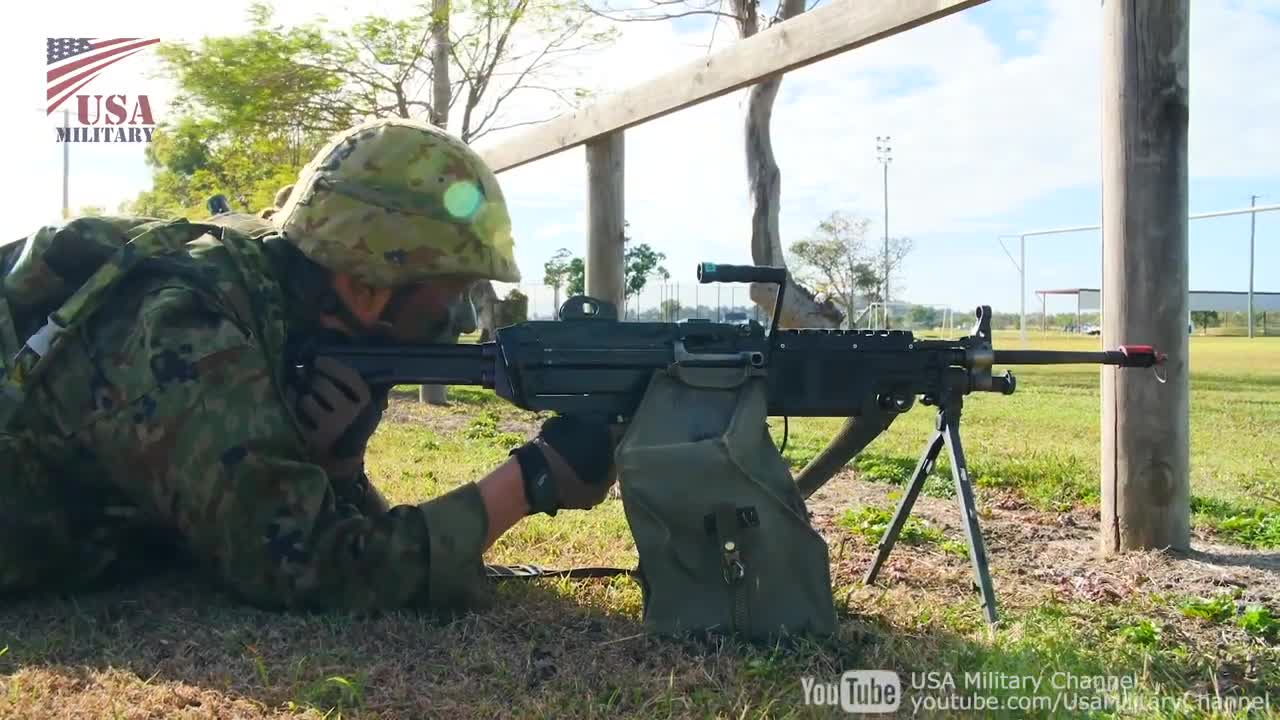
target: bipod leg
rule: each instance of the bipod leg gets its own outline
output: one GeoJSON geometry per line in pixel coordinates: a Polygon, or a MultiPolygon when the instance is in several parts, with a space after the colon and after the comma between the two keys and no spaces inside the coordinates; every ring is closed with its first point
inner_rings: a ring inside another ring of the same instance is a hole
{"type": "Polygon", "coordinates": [[[927,476],[932,471],[935,462],[944,444],[945,437],[943,432],[939,431],[934,434],[918,462],[910,482],[884,535],[879,543],[875,559],[864,577],[863,584],[871,584],[888,556],[899,535],[924,484],[927,476]]]}
{"type": "Polygon", "coordinates": [[[984,612],[989,623],[994,625],[997,621],[996,601],[988,564],[984,540],[979,526],[976,503],[966,464],[959,431],[959,405],[958,403],[939,418],[941,423],[940,434],[944,434],[950,455],[951,467],[963,519],[971,562],[981,596],[984,612]]]}

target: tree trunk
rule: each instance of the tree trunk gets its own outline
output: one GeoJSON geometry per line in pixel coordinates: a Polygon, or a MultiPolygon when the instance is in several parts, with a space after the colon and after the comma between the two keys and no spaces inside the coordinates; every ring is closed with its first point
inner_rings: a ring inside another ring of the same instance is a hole
{"type": "Polygon", "coordinates": [[[430,121],[441,128],[447,128],[451,91],[449,68],[450,50],[449,30],[450,14],[450,0],[432,0],[432,52],[431,56],[433,87],[430,121]]]}
{"type": "Polygon", "coordinates": [[[489,281],[480,281],[472,288],[471,300],[475,306],[477,315],[477,324],[480,330],[480,341],[485,342],[492,340],[496,327],[496,308],[498,297],[489,281]]]}
{"type": "MultiPolygon", "coordinates": [[[[773,103],[779,90],[782,74],[753,86],[749,94],[745,128],[745,145],[749,190],[752,207],[752,255],[754,263],[786,267],[785,256],[779,230],[780,191],[781,187],[780,172],[772,150],[770,127],[773,103]]],[[[806,497],[824,484],[891,423],[894,416],[865,415],[849,419],[828,445],[794,478],[806,497]]],[[[781,327],[840,327],[841,314],[830,301],[818,304],[812,293],[788,277],[784,304],[778,320],[781,327]]],[[[747,38],[759,31],[754,0],[733,0],[733,7],[738,18],[741,37],[747,38]]],[[[753,283],[750,290],[751,300],[772,313],[777,288],[753,283]]],[[[778,22],[805,12],[805,0],[783,0],[778,13],[778,22]]]]}
{"type": "MultiPolygon", "coordinates": [[[[431,57],[433,85],[433,92],[429,121],[440,128],[447,128],[451,91],[449,69],[450,48],[449,43],[449,0],[432,0],[432,28],[431,32],[433,45],[431,57]]],[[[445,386],[424,385],[419,388],[419,402],[435,405],[448,405],[447,389],[445,386]]]]}
{"type": "MultiPolygon", "coordinates": [[[[770,130],[772,110],[782,79],[781,74],[752,87],[749,94],[745,125],[745,146],[749,191],[752,208],[751,239],[753,261],[758,264],[786,267],[785,256],[779,230],[780,190],[781,186],[780,171],[773,153],[770,130]]],[[[817,304],[812,293],[797,285],[789,276],[779,325],[786,327],[838,327],[841,318],[838,310],[831,303],[817,304]]],[[[759,29],[755,5],[751,0],[733,0],[741,37],[746,38],[755,34],[759,29]]],[[[753,284],[750,289],[751,300],[771,313],[776,299],[776,289],[773,285],[753,284]]],[[[805,0],[784,0],[778,12],[778,22],[805,12],[805,0]]]]}

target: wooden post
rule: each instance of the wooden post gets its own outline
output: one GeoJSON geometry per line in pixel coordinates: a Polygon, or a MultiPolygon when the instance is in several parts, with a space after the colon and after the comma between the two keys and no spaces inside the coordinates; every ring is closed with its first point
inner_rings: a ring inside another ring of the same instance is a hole
{"type": "Polygon", "coordinates": [[[622,319],[624,311],[624,136],[621,130],[586,143],[585,150],[588,177],[587,202],[588,230],[587,236],[588,246],[585,267],[585,290],[587,295],[614,303],[622,319]]]}
{"type": "Polygon", "coordinates": [[[1190,549],[1189,500],[1188,249],[1189,0],[1104,0],[1102,54],[1103,344],[1106,348],[1128,343],[1151,344],[1168,355],[1167,382],[1162,385],[1152,371],[1102,368],[1102,496],[1100,546],[1105,555],[1132,549],[1190,549]]]}

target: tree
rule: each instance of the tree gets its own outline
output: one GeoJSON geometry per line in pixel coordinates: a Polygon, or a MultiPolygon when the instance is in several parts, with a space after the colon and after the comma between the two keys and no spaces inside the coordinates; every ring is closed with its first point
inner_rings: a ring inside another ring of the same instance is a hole
{"type": "Polygon", "coordinates": [[[665,280],[669,279],[669,273],[661,264],[665,259],[665,253],[655,251],[646,243],[627,247],[624,254],[625,282],[624,280],[625,296],[630,297],[637,296],[647,284],[649,277],[655,274],[665,280]]]}
{"type": "Polygon", "coordinates": [[[213,120],[180,117],[175,122],[158,130],[144,152],[145,160],[152,170],[152,189],[139,194],[127,207],[128,212],[159,217],[200,217],[207,214],[205,202],[212,195],[225,194],[234,209],[247,212],[271,206],[276,189],[292,182],[297,174],[297,166],[293,164],[296,153],[286,138],[280,136],[240,134],[213,120]]]}
{"type": "Polygon", "coordinates": [[[677,322],[681,319],[680,315],[682,310],[681,304],[676,299],[668,299],[662,301],[659,306],[660,317],[663,321],[670,322],[677,322]]]}
{"type": "MultiPolygon", "coordinates": [[[[751,205],[751,249],[755,264],[787,266],[779,228],[781,173],[774,156],[771,139],[771,119],[773,106],[784,74],[780,73],[752,86],[748,96],[744,133],[748,189],[751,205]]],[[[731,12],[723,12],[723,2],[708,0],[651,0],[645,9],[614,9],[604,0],[602,7],[592,12],[618,22],[657,21],[696,16],[730,19],[736,24],[740,38],[748,38],[763,30],[807,11],[806,0],[779,0],[770,18],[757,0],[730,0],[731,12]]],[[[813,292],[789,276],[779,325],[785,327],[837,327],[842,319],[841,313],[830,303],[820,302],[813,292]]],[[[752,300],[768,312],[772,312],[777,290],[774,285],[752,284],[750,291],[752,300]]]]}
{"type": "Polygon", "coordinates": [[[166,71],[180,89],[173,105],[175,119],[159,128],[147,158],[153,169],[153,188],[131,202],[131,211],[161,216],[200,215],[207,196],[223,192],[240,211],[268,207],[275,190],[295,179],[298,169],[334,131],[371,117],[424,117],[445,128],[453,115],[458,122],[454,134],[469,142],[490,132],[544,120],[590,96],[585,89],[557,84],[555,72],[567,57],[611,42],[613,31],[596,29],[591,14],[563,0],[464,0],[454,3],[435,0],[399,19],[371,16],[339,29],[322,20],[289,28],[273,23],[271,6],[257,2],[250,10],[251,30],[243,35],[203,38],[197,45],[162,44],[158,50],[166,71]],[[509,112],[516,100],[521,108],[509,112]]]}
{"type": "MultiPolygon", "coordinates": [[[[492,340],[496,329],[528,320],[528,297],[516,288],[512,288],[505,298],[499,300],[490,283],[475,283],[470,292],[470,299],[476,307],[480,329],[479,342],[487,342],[492,340]]],[[[426,388],[443,387],[441,386],[422,386],[426,388]]]]}
{"type": "MultiPolygon", "coordinates": [[[[813,234],[792,244],[790,248],[799,277],[819,293],[838,298],[851,328],[857,308],[857,297],[860,293],[868,302],[881,301],[884,275],[883,254],[868,244],[866,235],[870,220],[836,211],[818,223],[813,234]]],[[[890,270],[899,265],[912,246],[909,239],[890,239],[890,270]]]]}
{"type": "MultiPolygon", "coordinates": [[[[627,236],[623,242],[628,244],[624,254],[624,307],[618,309],[621,317],[625,317],[630,298],[635,297],[646,287],[650,278],[655,275],[667,281],[671,276],[662,263],[666,258],[664,253],[656,251],[646,243],[630,245],[631,238],[627,236]]],[[[565,284],[569,296],[585,294],[585,261],[579,257],[571,257],[570,251],[561,247],[544,266],[544,283],[555,288],[557,309],[559,305],[559,283],[565,284]]]]}
{"type": "Polygon", "coordinates": [[[344,28],[331,27],[323,20],[288,28],[272,24],[272,7],[258,2],[250,8],[252,31],[242,36],[206,38],[195,48],[177,44],[162,45],[159,53],[183,91],[178,102],[196,101],[197,107],[231,124],[253,128],[257,133],[299,130],[327,135],[351,124],[352,120],[370,117],[425,117],[442,127],[458,120],[454,133],[468,142],[494,131],[542,121],[590,96],[584,88],[557,86],[555,72],[567,57],[611,43],[616,32],[597,28],[589,13],[563,0],[461,0],[453,3],[437,0],[397,19],[372,14],[344,28]],[[538,104],[532,97],[546,98],[543,118],[504,119],[503,109],[514,99],[524,101],[525,111],[538,104]]]}
{"type": "Polygon", "coordinates": [[[1193,324],[1200,327],[1203,334],[1207,334],[1207,329],[1218,322],[1219,316],[1218,311],[1195,311],[1191,313],[1191,319],[1193,324]]]}
{"type": "Polygon", "coordinates": [[[575,257],[569,263],[566,278],[566,291],[568,295],[585,295],[585,263],[581,258],[575,257]]]}
{"type": "Polygon", "coordinates": [[[929,306],[919,305],[912,305],[908,313],[908,320],[917,327],[925,329],[932,329],[940,324],[942,314],[935,308],[929,306]]]}
{"type": "Polygon", "coordinates": [[[554,307],[557,313],[560,306],[560,291],[570,274],[570,266],[573,259],[572,254],[567,248],[560,248],[544,265],[544,283],[552,287],[554,291],[554,307]]]}

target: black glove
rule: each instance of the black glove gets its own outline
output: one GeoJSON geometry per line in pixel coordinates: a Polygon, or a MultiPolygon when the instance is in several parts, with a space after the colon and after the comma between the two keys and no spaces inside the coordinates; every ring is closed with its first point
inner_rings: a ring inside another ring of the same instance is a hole
{"type": "Polygon", "coordinates": [[[531,514],[541,512],[554,516],[562,508],[589,509],[603,501],[616,478],[613,466],[614,435],[609,424],[603,421],[570,416],[557,416],[544,421],[540,433],[535,439],[511,452],[520,463],[531,514]]]}
{"type": "Polygon", "coordinates": [[[375,430],[387,405],[389,386],[371,389],[356,371],[332,358],[318,357],[310,375],[297,387],[292,387],[287,392],[290,404],[302,425],[304,438],[314,462],[322,466],[331,478],[348,478],[362,471],[364,454],[369,439],[375,430]]]}

